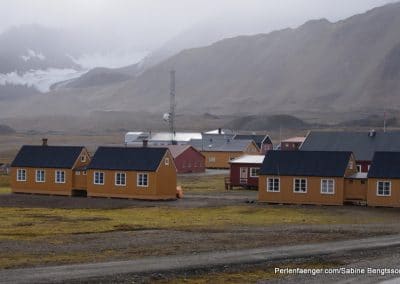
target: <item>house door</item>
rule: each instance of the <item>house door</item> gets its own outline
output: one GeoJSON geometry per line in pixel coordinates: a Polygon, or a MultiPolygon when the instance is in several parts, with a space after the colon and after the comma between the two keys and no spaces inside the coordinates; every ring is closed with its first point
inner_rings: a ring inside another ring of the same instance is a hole
{"type": "Polygon", "coordinates": [[[241,167],[240,170],[240,182],[241,184],[245,184],[247,183],[248,173],[248,168],[246,167],[241,167]]]}

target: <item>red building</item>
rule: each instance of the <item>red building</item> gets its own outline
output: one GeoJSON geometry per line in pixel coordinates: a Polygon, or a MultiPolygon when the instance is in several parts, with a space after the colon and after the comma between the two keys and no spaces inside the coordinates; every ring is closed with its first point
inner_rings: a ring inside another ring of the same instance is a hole
{"type": "Polygon", "coordinates": [[[293,137],[282,141],[280,147],[281,145],[280,149],[283,151],[295,151],[299,150],[300,147],[306,138],[307,137],[293,137]]]}
{"type": "Polygon", "coordinates": [[[245,155],[231,161],[230,162],[230,185],[231,187],[235,186],[239,186],[247,188],[258,188],[258,173],[261,166],[263,162],[265,155],[245,155]]]}
{"type": "Polygon", "coordinates": [[[205,172],[205,157],[198,151],[193,147],[189,145],[169,145],[167,146],[171,153],[174,159],[175,164],[177,169],[177,173],[194,173],[205,172]]]}

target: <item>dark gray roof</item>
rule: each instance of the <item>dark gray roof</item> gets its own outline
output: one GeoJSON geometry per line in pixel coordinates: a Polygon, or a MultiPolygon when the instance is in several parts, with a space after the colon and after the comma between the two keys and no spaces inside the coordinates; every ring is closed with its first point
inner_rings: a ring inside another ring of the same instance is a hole
{"type": "Polygon", "coordinates": [[[199,151],[216,151],[233,152],[237,152],[244,151],[246,148],[253,140],[230,140],[232,139],[224,140],[216,140],[210,141],[198,139],[192,139],[189,143],[190,145],[194,147],[199,151]]]}
{"type": "Polygon", "coordinates": [[[371,161],[375,152],[378,151],[390,151],[388,152],[400,151],[400,132],[376,132],[375,136],[370,137],[367,132],[348,132],[343,131],[333,132],[311,131],[299,150],[306,151],[351,151],[354,153],[356,160],[363,161],[371,161]]]}
{"type": "Polygon", "coordinates": [[[376,152],[373,159],[368,175],[369,178],[400,178],[400,152],[376,152]]]}
{"type": "Polygon", "coordinates": [[[87,169],[112,170],[121,170],[150,171],[155,171],[158,167],[167,150],[167,148],[136,147],[99,147],[95,153],[87,169]]]}
{"type": "Polygon", "coordinates": [[[352,152],[303,151],[269,151],[266,155],[261,168],[260,173],[263,175],[302,176],[334,177],[344,177],[352,152]]]}
{"type": "Polygon", "coordinates": [[[268,135],[255,135],[249,134],[250,135],[244,134],[238,134],[234,136],[235,141],[236,140],[253,140],[260,149],[263,143],[272,144],[272,143],[268,135]]]}
{"type": "Polygon", "coordinates": [[[84,148],[83,146],[34,146],[24,145],[20,150],[12,163],[11,167],[24,167],[47,168],[72,168],[78,158],[80,154],[84,148]]]}

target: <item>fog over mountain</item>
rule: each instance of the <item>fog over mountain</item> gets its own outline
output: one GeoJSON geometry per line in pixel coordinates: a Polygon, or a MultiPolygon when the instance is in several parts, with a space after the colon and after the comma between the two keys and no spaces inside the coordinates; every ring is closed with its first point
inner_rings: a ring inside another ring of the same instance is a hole
{"type": "MultiPolygon", "coordinates": [[[[247,11],[243,20],[238,17],[240,10],[232,12],[231,19],[240,19],[235,26],[227,17],[194,23],[189,27],[177,29],[175,35],[172,31],[169,39],[156,45],[151,39],[146,43],[144,35],[137,37],[137,43],[124,41],[113,50],[114,41],[105,38],[119,38],[118,29],[114,37],[108,34],[102,38],[96,33],[89,35],[91,27],[74,30],[73,25],[61,28],[45,28],[39,25],[27,25],[6,30],[0,37],[0,42],[8,42],[0,50],[0,62],[3,69],[0,73],[0,98],[4,103],[0,106],[1,116],[6,117],[68,115],[87,116],[92,113],[111,112],[131,113],[140,112],[159,114],[168,110],[169,77],[168,72],[172,69],[176,69],[178,109],[180,114],[201,115],[205,113],[247,115],[267,113],[288,113],[301,116],[307,113],[345,113],[378,112],[384,107],[394,108],[400,105],[397,92],[399,86],[400,4],[393,4],[342,20],[340,16],[362,12],[364,8],[388,1],[355,1],[348,7],[328,1],[320,1],[342,9],[326,11],[312,1],[306,2],[314,5],[299,11],[299,16],[288,20],[294,9],[282,4],[281,11],[287,11],[270,19],[259,16],[252,19],[248,15],[272,14],[268,12],[251,13],[247,11]],[[307,14],[327,14],[328,19],[311,20],[297,27],[299,20],[313,18],[307,14]]],[[[300,2],[290,2],[297,8],[300,2]]]]}

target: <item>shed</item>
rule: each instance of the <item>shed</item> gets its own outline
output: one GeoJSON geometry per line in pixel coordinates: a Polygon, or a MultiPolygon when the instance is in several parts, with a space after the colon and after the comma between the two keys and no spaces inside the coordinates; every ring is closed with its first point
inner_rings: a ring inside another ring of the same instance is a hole
{"type": "Polygon", "coordinates": [[[247,188],[258,188],[258,183],[259,171],[264,159],[264,155],[244,155],[231,161],[230,162],[230,175],[229,180],[231,186],[239,186],[247,188]]]}
{"type": "Polygon", "coordinates": [[[170,151],[172,155],[177,169],[177,173],[196,173],[205,172],[205,157],[197,150],[193,147],[189,145],[169,145],[167,146],[170,151]]]}

